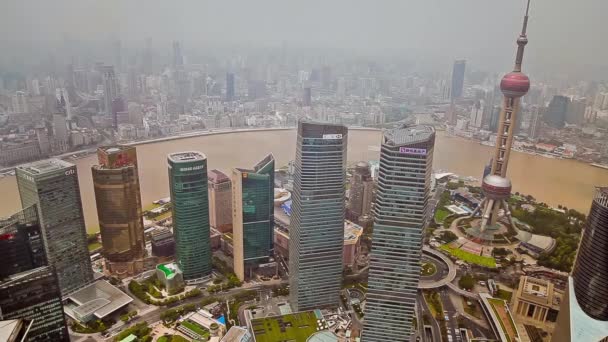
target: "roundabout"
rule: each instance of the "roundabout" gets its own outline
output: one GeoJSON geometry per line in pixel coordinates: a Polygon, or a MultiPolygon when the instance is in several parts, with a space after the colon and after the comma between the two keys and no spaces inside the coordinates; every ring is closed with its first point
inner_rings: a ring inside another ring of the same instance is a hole
{"type": "Polygon", "coordinates": [[[452,261],[446,256],[444,254],[429,247],[425,246],[423,249],[421,270],[421,274],[418,287],[420,289],[431,289],[441,287],[450,283],[456,278],[456,267],[452,261]]]}
{"type": "Polygon", "coordinates": [[[421,266],[421,277],[428,277],[433,275],[436,274],[437,270],[437,268],[433,262],[428,261],[424,261],[421,266]]]}

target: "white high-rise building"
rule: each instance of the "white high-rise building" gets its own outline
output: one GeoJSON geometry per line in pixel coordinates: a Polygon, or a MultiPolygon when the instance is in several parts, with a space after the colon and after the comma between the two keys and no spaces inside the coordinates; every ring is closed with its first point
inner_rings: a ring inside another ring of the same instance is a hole
{"type": "Polygon", "coordinates": [[[22,91],[17,91],[13,96],[12,94],[11,100],[12,108],[14,113],[26,113],[29,111],[28,106],[26,93],[22,91]]]}
{"type": "Polygon", "coordinates": [[[374,226],[369,268],[369,280],[362,341],[369,342],[409,342],[415,310],[415,305],[420,274],[420,265],[422,246],[422,234],[432,210],[429,199],[435,132],[432,126],[413,126],[385,131],[382,138],[378,182],[374,210],[374,226]]]}

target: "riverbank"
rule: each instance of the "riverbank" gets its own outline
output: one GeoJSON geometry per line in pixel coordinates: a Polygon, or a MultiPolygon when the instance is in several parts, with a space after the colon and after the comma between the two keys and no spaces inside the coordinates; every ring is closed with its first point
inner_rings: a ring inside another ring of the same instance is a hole
{"type": "MultiPolygon", "coordinates": [[[[245,132],[283,131],[290,130],[295,130],[297,126],[288,126],[284,127],[254,128],[215,130],[202,130],[189,132],[171,136],[150,139],[122,142],[117,142],[120,144],[130,146],[137,146],[190,138],[205,136],[229,134],[245,132]]],[[[95,147],[61,154],[52,156],[49,158],[55,158],[73,160],[81,159],[97,152],[97,148],[95,147]]],[[[12,174],[15,168],[26,163],[5,167],[0,169],[0,178],[12,174]]],[[[369,127],[349,127],[349,130],[376,131],[381,131],[381,129],[369,127]]]]}
{"type": "MultiPolygon", "coordinates": [[[[160,198],[169,197],[166,155],[172,153],[191,150],[201,151],[207,156],[208,170],[217,169],[227,174],[234,168],[250,168],[271,152],[274,156],[277,167],[288,164],[294,158],[296,150],[297,132],[293,127],[190,132],[186,135],[144,140],[129,143],[137,146],[141,196],[144,206],[160,198]]],[[[513,183],[513,191],[529,194],[551,206],[564,205],[584,213],[588,212],[595,186],[608,184],[608,174],[606,170],[572,160],[544,158],[524,153],[512,153],[509,168],[509,176],[513,183]]],[[[433,166],[434,170],[446,170],[461,175],[471,175],[480,179],[486,164],[493,154],[491,147],[438,132],[435,145],[433,166]]],[[[365,160],[378,160],[381,130],[373,128],[358,127],[350,129],[347,150],[347,159],[349,163],[365,160]]],[[[77,166],[86,225],[92,232],[97,226],[97,212],[92,182],[91,167],[98,163],[94,153],[81,158],[69,160],[77,166]]],[[[0,208],[0,217],[11,215],[22,208],[14,175],[0,179],[0,191],[6,197],[0,208]]],[[[66,156],[73,156],[74,151],[66,156]]]]}

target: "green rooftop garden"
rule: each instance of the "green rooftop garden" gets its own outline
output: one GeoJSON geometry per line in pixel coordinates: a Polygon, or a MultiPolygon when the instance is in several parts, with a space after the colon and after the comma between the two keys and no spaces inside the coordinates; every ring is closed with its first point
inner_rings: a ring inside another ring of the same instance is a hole
{"type": "Polygon", "coordinates": [[[489,298],[488,301],[499,321],[502,329],[506,336],[508,342],[515,341],[517,340],[518,336],[515,324],[510,314],[507,310],[505,301],[501,299],[489,298]],[[505,318],[506,315],[508,318],[508,322],[505,318]]]}
{"type": "Polygon", "coordinates": [[[181,321],[180,325],[188,329],[198,335],[204,339],[206,339],[210,334],[208,330],[199,324],[195,322],[188,320],[186,320],[182,322],[181,321]]]}
{"type": "Polygon", "coordinates": [[[295,341],[293,342],[305,341],[313,334],[317,332],[317,319],[314,311],[310,311],[280,316],[270,317],[255,319],[251,321],[252,328],[256,342],[295,341]]]}

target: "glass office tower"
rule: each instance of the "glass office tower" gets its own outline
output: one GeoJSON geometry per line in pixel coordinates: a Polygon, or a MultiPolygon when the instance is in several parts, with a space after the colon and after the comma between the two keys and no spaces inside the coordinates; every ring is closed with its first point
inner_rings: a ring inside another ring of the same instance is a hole
{"type": "Polygon", "coordinates": [[[170,192],[173,215],[174,234],[176,245],[176,259],[186,282],[194,283],[206,280],[210,276],[212,269],[212,257],[211,253],[208,192],[207,165],[206,156],[199,152],[179,152],[168,155],[168,161],[170,192]]]}
{"type": "Polygon", "coordinates": [[[273,155],[268,155],[251,169],[233,169],[232,175],[233,193],[233,232],[234,270],[240,281],[250,277],[250,273],[258,264],[268,262],[273,253],[274,205],[274,159],[273,155]]]}
{"type": "Polygon", "coordinates": [[[382,139],[378,180],[374,213],[375,218],[370,259],[367,301],[365,309],[365,323],[362,336],[363,342],[388,341],[409,341],[420,273],[420,266],[422,243],[422,233],[428,221],[430,206],[428,202],[430,189],[435,131],[431,126],[414,126],[389,130],[384,132],[382,139]]]}
{"type": "Polygon", "coordinates": [[[345,201],[345,173],[348,129],[343,125],[325,124],[300,121],[298,125],[292,210],[289,232],[290,236],[289,253],[290,293],[290,302],[294,312],[339,305],[342,276],[345,201]]]}
{"type": "Polygon", "coordinates": [[[37,203],[38,212],[43,240],[48,264],[55,269],[63,296],[81,288],[93,281],[93,274],[89,254],[79,186],[77,169],[75,165],[59,159],[48,159],[16,167],[17,183],[21,199],[22,207],[27,208],[37,203]]]}
{"type": "Polygon", "coordinates": [[[32,322],[28,336],[28,341],[69,341],[61,299],[61,293],[56,275],[52,267],[47,266],[37,209],[35,205],[23,210],[7,218],[0,219],[0,257],[4,264],[0,269],[0,320],[23,319],[32,322]]]}

